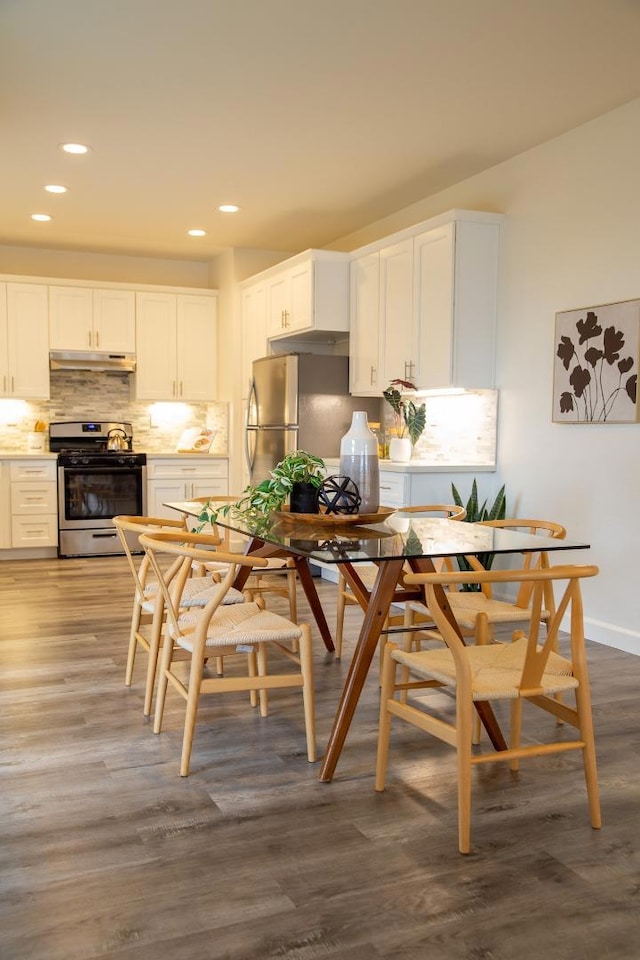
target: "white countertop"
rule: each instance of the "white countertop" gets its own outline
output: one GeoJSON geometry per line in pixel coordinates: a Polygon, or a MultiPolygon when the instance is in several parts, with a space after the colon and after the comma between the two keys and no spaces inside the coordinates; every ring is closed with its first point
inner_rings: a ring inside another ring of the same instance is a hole
{"type": "MultiPolygon", "coordinates": [[[[380,471],[399,473],[472,473],[496,472],[496,464],[476,464],[472,465],[446,464],[437,464],[415,459],[405,463],[380,459],[379,464],[380,471]]],[[[324,463],[331,469],[339,469],[339,458],[326,458],[324,463]]]]}
{"type": "Polygon", "coordinates": [[[47,459],[56,460],[58,455],[47,450],[42,452],[27,451],[21,452],[4,452],[0,451],[0,460],[33,459],[39,459],[37,460],[47,459]]]}
{"type": "Polygon", "coordinates": [[[197,452],[191,453],[181,452],[179,453],[175,451],[169,452],[150,452],[142,450],[136,448],[135,452],[142,453],[146,453],[147,459],[157,458],[168,459],[182,459],[186,458],[207,459],[228,459],[228,453],[207,453],[197,452]]]}

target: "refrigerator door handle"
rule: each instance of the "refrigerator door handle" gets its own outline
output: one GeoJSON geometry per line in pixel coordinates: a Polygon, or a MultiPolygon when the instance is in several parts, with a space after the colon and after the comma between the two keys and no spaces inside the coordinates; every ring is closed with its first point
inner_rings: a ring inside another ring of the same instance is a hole
{"type": "Polygon", "coordinates": [[[251,385],[247,401],[245,427],[259,426],[257,418],[257,397],[255,379],[253,379],[251,385]]]}
{"type": "Polygon", "coordinates": [[[250,392],[247,402],[245,429],[245,452],[246,462],[250,477],[253,472],[254,461],[255,457],[255,436],[253,436],[253,452],[251,449],[249,436],[254,433],[255,427],[251,428],[251,418],[252,404],[255,411],[255,382],[252,381],[250,392]]]}
{"type": "Polygon", "coordinates": [[[256,437],[256,429],[247,429],[245,432],[245,449],[246,461],[249,472],[249,475],[251,479],[253,472],[255,459],[256,437]],[[251,436],[253,443],[253,450],[251,449],[250,440],[251,436]]]}

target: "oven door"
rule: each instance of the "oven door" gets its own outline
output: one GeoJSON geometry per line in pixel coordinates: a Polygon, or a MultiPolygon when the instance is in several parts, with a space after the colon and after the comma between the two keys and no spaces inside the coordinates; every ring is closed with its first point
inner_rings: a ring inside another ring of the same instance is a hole
{"type": "Polygon", "coordinates": [[[122,553],[122,548],[118,535],[111,521],[118,514],[143,516],[146,511],[146,466],[126,467],[116,465],[84,465],[58,467],[59,549],[60,556],[73,556],[122,553]]]}

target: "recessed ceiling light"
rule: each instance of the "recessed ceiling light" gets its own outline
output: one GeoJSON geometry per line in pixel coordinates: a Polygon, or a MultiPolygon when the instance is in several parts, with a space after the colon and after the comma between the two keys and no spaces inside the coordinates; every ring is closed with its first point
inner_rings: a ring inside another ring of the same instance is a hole
{"type": "Polygon", "coordinates": [[[206,231],[202,229],[192,229],[188,230],[188,235],[195,237],[201,237],[206,235],[206,231]]]}
{"type": "Polygon", "coordinates": [[[66,186],[54,184],[47,184],[44,188],[47,192],[55,194],[61,194],[66,193],[68,188],[66,186]]]}
{"type": "Polygon", "coordinates": [[[225,213],[233,213],[238,212],[239,208],[236,204],[223,204],[218,207],[218,211],[225,213]]]}
{"type": "Polygon", "coordinates": [[[65,152],[71,154],[85,154],[89,151],[89,147],[83,144],[70,142],[71,143],[65,143],[61,145],[61,149],[65,152]]]}
{"type": "Polygon", "coordinates": [[[41,222],[50,221],[53,219],[50,215],[42,213],[31,214],[31,218],[36,221],[43,221],[41,222]]]}

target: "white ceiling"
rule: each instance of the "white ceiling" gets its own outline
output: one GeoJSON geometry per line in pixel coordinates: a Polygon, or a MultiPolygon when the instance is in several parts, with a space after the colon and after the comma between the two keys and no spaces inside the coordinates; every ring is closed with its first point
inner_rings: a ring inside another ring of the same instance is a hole
{"type": "Polygon", "coordinates": [[[292,251],[323,246],[375,220],[640,96],[640,4],[635,0],[0,0],[0,243],[207,260],[223,247],[236,246],[292,251]],[[68,139],[90,144],[93,152],[83,158],[65,156],[57,146],[68,139]],[[43,192],[45,183],[67,184],[70,193],[56,197],[43,192]],[[217,204],[232,201],[242,206],[237,215],[219,214],[217,204]],[[29,218],[33,212],[50,212],[55,220],[40,225],[29,218]],[[195,226],[208,230],[207,238],[193,240],[185,232],[195,226]]]}

